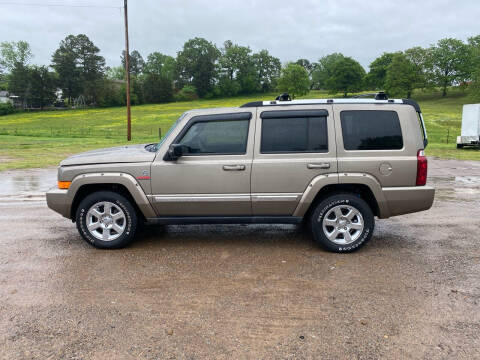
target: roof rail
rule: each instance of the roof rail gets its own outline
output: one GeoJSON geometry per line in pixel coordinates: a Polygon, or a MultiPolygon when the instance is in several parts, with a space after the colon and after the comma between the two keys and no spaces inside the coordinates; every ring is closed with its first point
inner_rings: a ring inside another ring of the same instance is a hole
{"type": "Polygon", "coordinates": [[[321,99],[284,100],[280,99],[290,99],[289,95],[285,93],[278,96],[276,100],[268,101],[259,101],[249,102],[240,106],[242,108],[252,107],[273,106],[303,105],[328,104],[400,104],[411,105],[418,113],[421,113],[420,107],[416,101],[409,99],[389,99],[387,94],[383,92],[381,92],[374,94],[362,94],[352,98],[321,99]],[[362,98],[368,96],[376,96],[373,98],[362,98]]]}

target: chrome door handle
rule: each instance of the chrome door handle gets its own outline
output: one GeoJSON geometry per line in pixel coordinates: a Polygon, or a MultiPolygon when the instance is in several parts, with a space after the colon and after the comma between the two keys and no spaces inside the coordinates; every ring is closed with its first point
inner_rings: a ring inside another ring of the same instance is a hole
{"type": "Polygon", "coordinates": [[[245,165],[224,165],[223,168],[223,170],[228,171],[240,171],[245,170],[245,165]]]}
{"type": "Polygon", "coordinates": [[[330,164],[328,163],[314,164],[316,163],[309,163],[308,165],[307,163],[307,168],[310,169],[328,169],[330,168],[330,164]]]}

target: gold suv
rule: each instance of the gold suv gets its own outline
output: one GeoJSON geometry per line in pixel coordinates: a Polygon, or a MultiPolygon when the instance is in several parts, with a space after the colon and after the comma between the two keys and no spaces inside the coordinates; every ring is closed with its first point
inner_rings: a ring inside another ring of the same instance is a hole
{"type": "Polygon", "coordinates": [[[139,222],[151,222],[163,224],[299,223],[306,220],[311,228],[315,241],[330,251],[347,252],[358,249],[372,237],[375,217],[383,218],[430,209],[434,198],[434,188],[426,186],[427,160],[424,154],[427,138],[421,111],[416,101],[402,99],[388,99],[380,93],[375,99],[319,99],[290,101],[287,96],[283,100],[251,102],[237,108],[219,108],[188,111],[181,116],[158,144],[136,145],[97,150],[72,156],[62,161],[58,170],[58,186],[47,193],[48,206],[76,223],[80,233],[85,240],[99,248],[116,248],[125,246],[133,240],[139,222]]]}

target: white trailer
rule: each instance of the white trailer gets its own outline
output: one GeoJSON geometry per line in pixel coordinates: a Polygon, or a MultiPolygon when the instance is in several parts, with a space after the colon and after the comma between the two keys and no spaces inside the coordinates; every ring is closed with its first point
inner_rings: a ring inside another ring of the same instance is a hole
{"type": "Polygon", "coordinates": [[[462,135],[457,137],[457,148],[462,148],[465,146],[480,146],[480,104],[467,104],[463,106],[463,107],[461,134],[462,135]]]}

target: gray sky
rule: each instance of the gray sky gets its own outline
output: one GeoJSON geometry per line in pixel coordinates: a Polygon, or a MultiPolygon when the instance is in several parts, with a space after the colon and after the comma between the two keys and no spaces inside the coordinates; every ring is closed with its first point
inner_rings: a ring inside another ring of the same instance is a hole
{"type": "MultiPolygon", "coordinates": [[[[469,37],[480,34],[480,0],[405,0],[401,1],[329,0],[175,0],[129,0],[130,49],[138,49],[145,59],[149,52],[157,51],[174,56],[182,47],[185,41],[196,36],[205,38],[221,46],[225,40],[229,39],[236,43],[249,46],[255,51],[266,49],[283,62],[306,58],[312,61],[332,52],[341,52],[356,59],[367,69],[369,63],[383,52],[402,50],[418,45],[427,46],[444,37],[453,37],[465,40],[469,37]]],[[[52,53],[66,35],[84,33],[99,47],[109,66],[120,65],[120,54],[124,46],[123,13],[121,9],[109,8],[82,8],[21,6],[17,4],[59,4],[109,6],[123,6],[123,0],[0,0],[0,41],[12,41],[25,40],[29,42],[34,54],[33,64],[49,64],[52,53]]]]}

